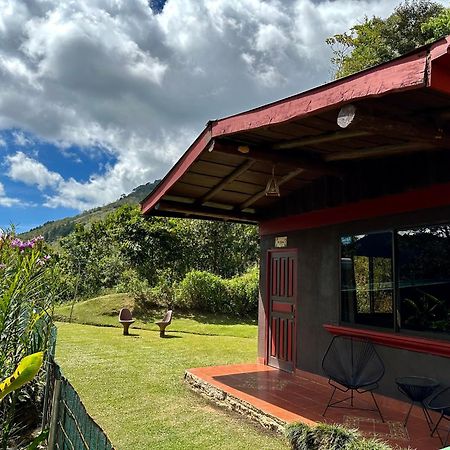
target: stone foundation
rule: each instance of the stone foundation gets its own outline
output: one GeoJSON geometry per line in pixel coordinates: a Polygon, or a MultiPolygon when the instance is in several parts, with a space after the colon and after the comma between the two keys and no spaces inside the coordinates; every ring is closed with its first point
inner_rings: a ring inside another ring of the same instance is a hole
{"type": "Polygon", "coordinates": [[[286,422],[268,413],[261,410],[247,402],[238,398],[203,380],[186,370],[184,377],[185,381],[191,389],[205,398],[212,401],[218,406],[227,408],[229,410],[235,411],[253,421],[258,423],[266,429],[280,433],[284,433],[284,429],[286,422]]]}

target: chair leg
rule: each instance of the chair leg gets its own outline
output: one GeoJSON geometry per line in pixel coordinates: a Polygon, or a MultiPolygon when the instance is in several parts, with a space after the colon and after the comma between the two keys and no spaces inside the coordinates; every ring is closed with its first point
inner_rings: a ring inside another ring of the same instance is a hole
{"type": "Polygon", "coordinates": [[[163,338],[165,337],[165,330],[166,329],[162,328],[160,330],[160,337],[163,338]]]}
{"type": "Polygon", "coordinates": [[[410,406],[404,421],[404,427],[408,426],[407,425],[407,423],[409,419],[410,414],[414,404],[415,403],[411,402],[410,406]]]}
{"type": "Polygon", "coordinates": [[[123,335],[129,335],[129,328],[130,324],[128,323],[123,323],[123,335]]]}
{"type": "Polygon", "coordinates": [[[370,391],[370,393],[371,395],[378,412],[383,423],[385,422],[384,418],[383,417],[377,402],[374,395],[372,391],[370,391]]]}
{"type": "Polygon", "coordinates": [[[333,387],[333,391],[326,407],[323,413],[322,412],[322,416],[326,416],[325,415],[328,409],[329,408],[333,398],[336,391],[336,387],[333,387]]]}
{"type": "Polygon", "coordinates": [[[442,438],[441,440],[438,430],[438,427],[444,416],[444,413],[441,413],[441,415],[435,426],[432,431],[430,436],[433,437],[435,432],[437,431],[439,439],[440,439],[441,443],[443,444],[442,438]]]}
{"type": "Polygon", "coordinates": [[[421,402],[422,410],[426,419],[427,423],[428,426],[430,431],[433,429],[433,422],[431,417],[426,407],[423,402],[421,402]]]}

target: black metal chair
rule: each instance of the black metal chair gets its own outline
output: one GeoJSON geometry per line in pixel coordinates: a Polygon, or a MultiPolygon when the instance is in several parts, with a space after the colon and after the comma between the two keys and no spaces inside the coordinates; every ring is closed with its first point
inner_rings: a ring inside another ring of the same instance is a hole
{"type": "Polygon", "coordinates": [[[370,341],[346,336],[335,336],[332,340],[322,360],[322,367],[325,373],[329,378],[328,383],[333,387],[333,391],[323,414],[324,417],[329,407],[333,407],[348,408],[348,406],[337,405],[350,400],[350,407],[354,407],[354,390],[360,394],[369,392],[377,409],[359,408],[355,409],[363,409],[371,411],[377,411],[384,423],[384,419],[372,391],[378,388],[378,383],[383,376],[385,371],[384,364],[370,341]],[[341,400],[333,401],[336,390],[346,393],[350,390],[350,396],[341,400]]]}
{"type": "Polygon", "coordinates": [[[438,436],[442,444],[446,446],[449,439],[450,433],[450,427],[449,427],[445,441],[441,437],[439,434],[438,428],[443,418],[444,419],[450,422],[450,386],[434,394],[426,403],[426,406],[431,410],[439,412],[440,416],[437,422],[432,431],[431,436],[437,431],[438,436]]]}

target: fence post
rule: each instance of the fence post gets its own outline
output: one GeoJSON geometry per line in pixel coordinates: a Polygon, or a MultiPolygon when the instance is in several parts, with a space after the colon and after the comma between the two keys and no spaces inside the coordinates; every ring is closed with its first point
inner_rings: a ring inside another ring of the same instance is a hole
{"type": "Polygon", "coordinates": [[[54,382],[54,362],[57,330],[54,324],[51,329],[47,347],[46,360],[45,359],[46,378],[43,407],[41,427],[43,431],[48,426],[49,414],[49,399],[51,392],[51,383],[54,382]]]}
{"type": "Polygon", "coordinates": [[[52,411],[50,423],[50,428],[48,442],[48,450],[54,450],[55,446],[55,440],[57,428],[59,412],[59,403],[61,387],[62,382],[59,378],[55,380],[54,389],[52,403],[52,411]]]}

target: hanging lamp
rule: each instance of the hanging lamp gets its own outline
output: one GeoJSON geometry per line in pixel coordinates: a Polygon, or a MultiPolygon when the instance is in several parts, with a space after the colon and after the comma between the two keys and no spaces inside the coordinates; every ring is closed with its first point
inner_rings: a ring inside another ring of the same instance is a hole
{"type": "Polygon", "coordinates": [[[274,174],[275,166],[273,166],[272,169],[272,175],[270,179],[268,181],[265,190],[265,196],[270,197],[278,197],[280,196],[280,192],[278,183],[275,177],[275,172],[274,174]]]}

